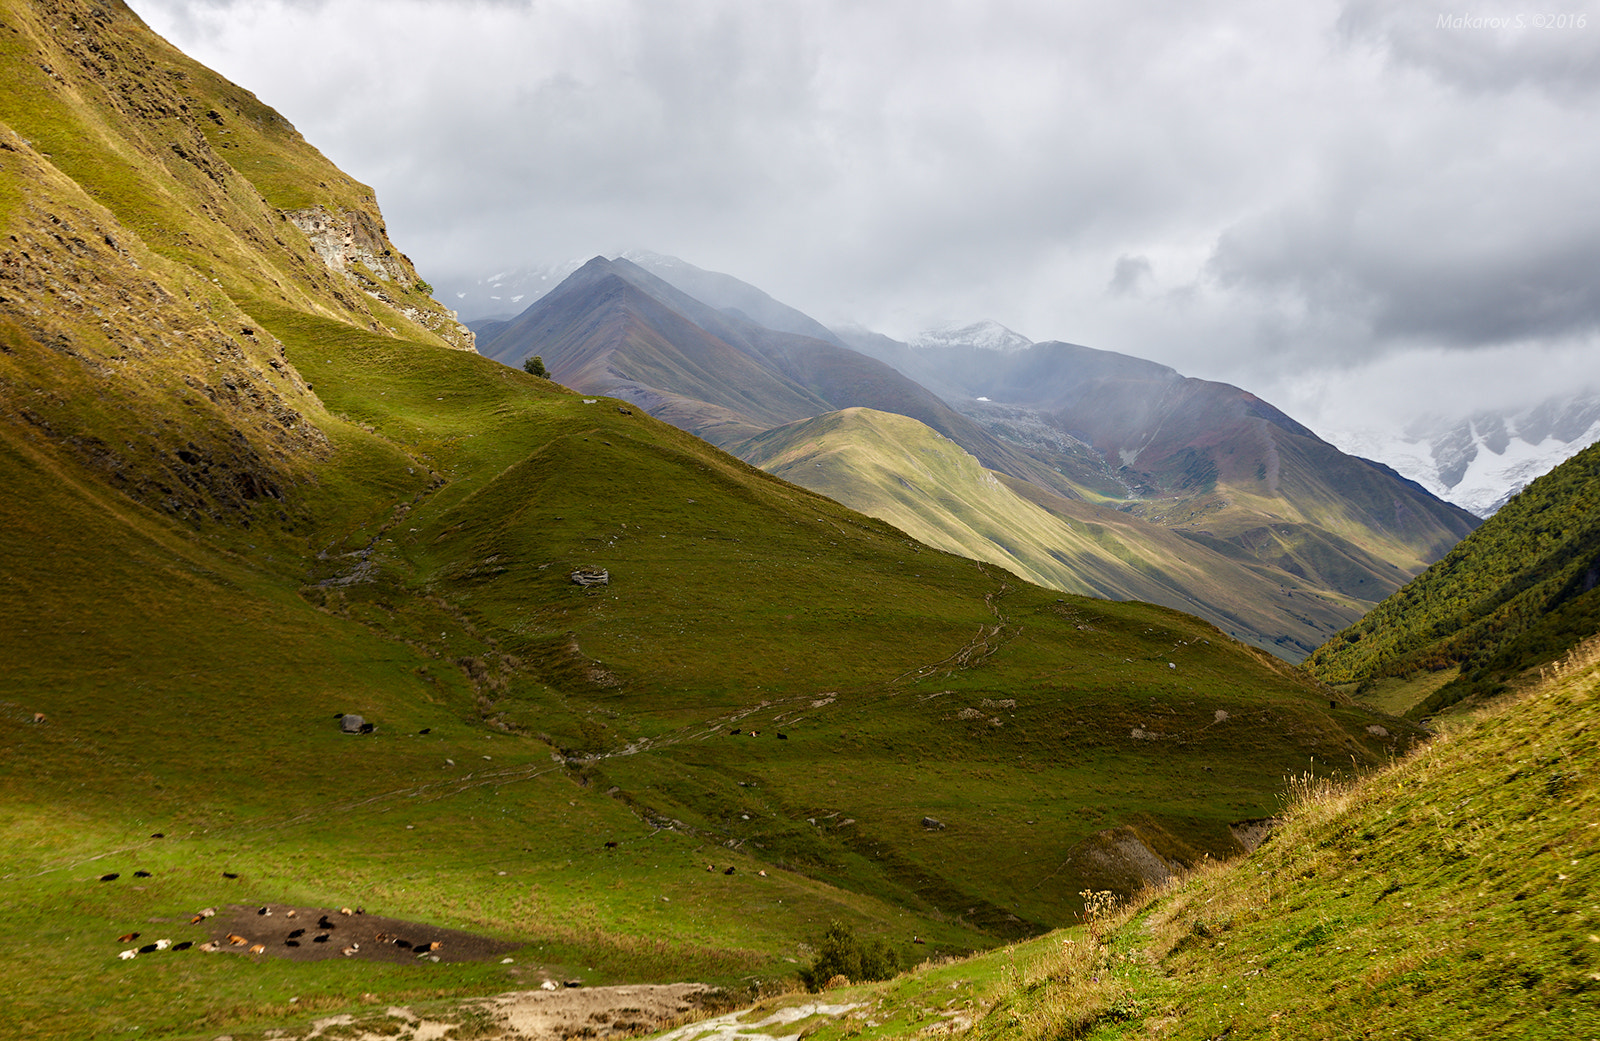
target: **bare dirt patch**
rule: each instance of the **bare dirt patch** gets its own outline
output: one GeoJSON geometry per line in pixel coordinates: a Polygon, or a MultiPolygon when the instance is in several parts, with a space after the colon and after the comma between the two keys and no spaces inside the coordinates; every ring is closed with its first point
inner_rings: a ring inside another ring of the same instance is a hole
{"type": "Polygon", "coordinates": [[[221,944],[221,951],[243,954],[259,943],[264,949],[259,955],[302,961],[348,958],[355,960],[399,962],[426,961],[450,962],[489,961],[525,945],[520,943],[427,924],[363,913],[342,914],[341,909],[269,904],[252,906],[230,905],[210,920],[211,939],[221,944]],[[248,943],[237,945],[228,943],[229,934],[245,938],[248,943]]]}
{"type": "Polygon", "coordinates": [[[635,1035],[676,1023],[695,1012],[713,991],[700,983],[680,983],[665,985],[635,985],[507,993],[487,1000],[480,1006],[492,1014],[506,1041],[541,1041],[578,1036],[600,1038],[635,1035]]]}
{"type": "Polygon", "coordinates": [[[321,1038],[343,1041],[443,1041],[450,1038],[469,1037],[485,1041],[559,1041],[631,1037],[700,1018],[707,1003],[715,1004],[720,991],[695,982],[664,985],[634,985],[511,992],[442,1008],[436,1005],[426,1008],[390,1007],[380,1014],[361,1016],[348,1014],[317,1020],[306,1035],[280,1037],[280,1041],[311,1041],[321,1038]]]}

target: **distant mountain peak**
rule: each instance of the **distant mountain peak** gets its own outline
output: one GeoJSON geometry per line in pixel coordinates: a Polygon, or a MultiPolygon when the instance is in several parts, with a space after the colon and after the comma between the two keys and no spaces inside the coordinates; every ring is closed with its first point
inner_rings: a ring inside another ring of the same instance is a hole
{"type": "Polygon", "coordinates": [[[1033,341],[992,320],[986,319],[970,323],[947,323],[913,335],[908,342],[908,346],[919,349],[934,348],[963,347],[1009,351],[1025,349],[1033,345],[1033,341]]]}
{"type": "Polygon", "coordinates": [[[1434,416],[1415,421],[1401,432],[1354,428],[1327,436],[1344,451],[1384,461],[1437,496],[1486,518],[1492,515],[1529,482],[1600,439],[1600,392],[1590,390],[1548,399],[1532,406],[1446,418],[1434,416]]]}

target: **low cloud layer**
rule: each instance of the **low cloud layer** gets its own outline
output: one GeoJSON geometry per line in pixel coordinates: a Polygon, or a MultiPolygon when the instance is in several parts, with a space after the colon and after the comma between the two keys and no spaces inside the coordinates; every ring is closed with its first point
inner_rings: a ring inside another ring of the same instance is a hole
{"type": "Polygon", "coordinates": [[[1482,14],[1407,2],[1097,4],[951,0],[862,4],[852,0],[132,0],[132,7],[176,45],[259,94],[345,170],[375,186],[395,237],[435,283],[446,285],[501,270],[642,246],[740,277],[825,321],[854,321],[901,335],[941,320],[995,319],[1035,339],[1064,339],[1151,358],[1192,374],[1238,382],[1325,427],[1515,403],[1600,380],[1600,132],[1600,18],[1582,27],[1518,7],[1482,14]]]}

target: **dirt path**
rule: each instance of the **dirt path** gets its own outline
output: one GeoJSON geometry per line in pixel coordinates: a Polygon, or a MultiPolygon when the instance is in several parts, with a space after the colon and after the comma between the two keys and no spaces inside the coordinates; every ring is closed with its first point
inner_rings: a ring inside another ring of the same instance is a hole
{"type": "Polygon", "coordinates": [[[485,1041],[560,1041],[576,1037],[600,1040],[625,1037],[674,1025],[695,1016],[713,989],[693,982],[665,985],[634,985],[511,992],[445,1009],[428,1009],[419,1014],[407,1007],[394,1006],[367,1016],[343,1015],[317,1020],[306,1035],[281,1035],[279,1041],[306,1041],[335,1036],[344,1041],[435,1041],[464,1035],[485,1041]]]}

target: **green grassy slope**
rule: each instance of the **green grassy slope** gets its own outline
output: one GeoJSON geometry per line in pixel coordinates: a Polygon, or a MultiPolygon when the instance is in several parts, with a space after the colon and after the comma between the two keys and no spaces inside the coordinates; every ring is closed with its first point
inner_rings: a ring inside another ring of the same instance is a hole
{"type": "Polygon", "coordinates": [[[1375,602],[1436,559],[1477,524],[1477,519],[1379,465],[1345,455],[1266,402],[1237,387],[1182,376],[1164,365],[1058,341],[1002,352],[965,347],[911,349],[883,338],[849,335],[848,341],[944,393],[984,428],[1059,470],[1059,477],[1087,501],[1109,503],[1195,540],[1345,595],[1375,602]]]}
{"type": "Polygon", "coordinates": [[[0,314],[0,662],[0,934],[12,954],[0,969],[0,1017],[17,1037],[190,1036],[295,1027],[354,1004],[527,987],[548,975],[589,980],[705,978],[739,986],[790,974],[801,945],[836,918],[912,950],[966,951],[1072,919],[1084,885],[1132,887],[1129,864],[1104,855],[1112,828],[1176,865],[1234,849],[1229,823],[1269,812],[1278,776],[1307,762],[1376,762],[1414,736],[1400,725],[1385,739],[1302,675],[1174,610],[1065,596],[916,542],[901,531],[763,473],[674,428],[465,352],[404,264],[330,257],[283,212],[318,206],[383,249],[377,208],[265,108],[154,40],[121,4],[65,2],[0,6],[3,231],[0,314]],[[521,944],[512,963],[383,964],[171,953],[120,961],[118,935],[204,940],[196,909],[293,901],[472,929],[521,944]],[[359,712],[378,726],[363,738],[337,732],[336,713],[359,712]],[[568,577],[580,565],[608,567],[611,584],[584,590],[568,577]]]}
{"type": "Polygon", "coordinates": [[[1427,572],[1322,646],[1307,661],[1307,668],[1329,683],[1358,683],[1370,690],[1411,682],[1424,674],[1453,673],[1454,677],[1423,691],[1412,711],[1421,716],[1473,694],[1494,691],[1531,664],[1549,660],[1600,628],[1600,600],[1594,590],[1600,573],[1600,450],[1590,447],[1531,484],[1427,572]]]}
{"type": "Polygon", "coordinates": [[[1039,584],[1082,594],[1160,603],[1197,613],[1240,639],[1293,659],[1296,648],[1313,646],[1369,609],[1369,602],[1324,592],[1304,581],[1248,559],[1229,543],[1202,544],[1109,508],[1056,496],[1034,485],[990,472],[958,445],[909,417],[853,408],[772,430],[733,447],[738,455],[761,468],[890,522],[930,545],[1001,565],[1039,584]]]}
{"type": "MultiPolygon", "coordinates": [[[[819,1039],[922,1037],[932,1030],[971,1027],[965,1036],[1023,1041],[1061,1037],[1122,1038],[1575,1038],[1600,1034],[1600,910],[1600,852],[1592,732],[1600,720],[1600,650],[1592,642],[1550,671],[1551,681],[1479,713],[1450,738],[1346,788],[1294,779],[1281,825],[1257,851],[1231,864],[1212,865],[1097,918],[1091,928],[1062,932],[966,960],[927,964],[887,984],[852,987],[824,996],[838,1010],[810,1019],[806,1036],[819,1039]]],[[[752,1021],[802,999],[792,995],[751,1014],[752,1021]]]]}
{"type": "Polygon", "coordinates": [[[57,462],[17,450],[7,463],[20,495],[5,500],[5,569],[29,595],[5,598],[6,660],[26,663],[3,678],[6,927],[35,953],[10,962],[8,1020],[67,1037],[138,1023],[157,1035],[200,1017],[222,1025],[292,1019],[291,995],[335,1005],[354,986],[394,998],[511,987],[527,980],[495,965],[412,972],[214,960],[115,962],[116,935],[148,925],[190,939],[183,915],[224,901],[344,904],[520,939],[527,969],[590,979],[769,976],[834,917],[905,943],[916,932],[935,950],[965,950],[1071,918],[1083,884],[1128,885],[1126,878],[1073,857],[1098,831],[1128,822],[1174,862],[1230,849],[1229,822],[1269,812],[1276,778],[1305,759],[1374,761],[1389,747],[1269,658],[1245,653],[1198,620],[1150,606],[1066,598],[912,542],[900,532],[754,470],[659,422],[566,394],[495,363],[283,311],[264,320],[332,410],[329,457],[305,498],[314,533],[190,530],[57,462]],[[609,567],[613,584],[586,593],[565,578],[580,563],[609,567]],[[370,739],[340,736],[331,718],[355,710],[381,726],[370,739]],[[184,996],[159,1017],[129,1012],[173,988],[184,996]],[[102,871],[152,871],[144,884],[97,884],[102,871]]]}

